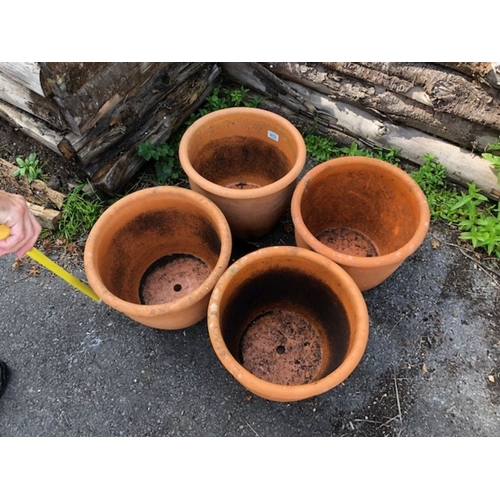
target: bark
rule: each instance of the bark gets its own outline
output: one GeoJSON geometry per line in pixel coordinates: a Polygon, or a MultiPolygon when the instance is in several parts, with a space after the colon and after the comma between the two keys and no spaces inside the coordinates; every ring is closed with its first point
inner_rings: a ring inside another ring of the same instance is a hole
{"type": "Polygon", "coordinates": [[[111,110],[117,104],[126,98],[129,92],[150,78],[163,67],[173,63],[121,63],[40,63],[41,73],[41,83],[47,95],[51,96],[62,112],[72,132],[79,135],[85,135],[99,118],[111,110]]]}
{"type": "Polygon", "coordinates": [[[488,87],[479,87],[462,76],[435,66],[423,63],[416,64],[412,63],[326,63],[320,64],[272,63],[273,72],[285,80],[290,80],[323,93],[330,98],[349,103],[358,107],[383,116],[387,119],[444,139],[465,148],[476,149],[483,149],[497,138],[500,132],[500,93],[488,87]]]}
{"type": "Polygon", "coordinates": [[[500,63],[496,62],[442,62],[440,65],[457,71],[491,86],[500,90],[500,63]]]}
{"type": "Polygon", "coordinates": [[[120,142],[120,151],[116,148],[109,148],[96,161],[86,165],[86,170],[95,186],[110,194],[116,193],[142,166],[144,162],[138,155],[138,149],[141,142],[149,140],[153,143],[166,142],[170,137],[202,103],[206,96],[210,94],[214,87],[216,79],[220,72],[219,67],[215,64],[202,65],[201,70],[192,74],[169,92],[154,106],[149,107],[139,123],[132,133],[124,133],[120,142]]]}
{"type": "Polygon", "coordinates": [[[41,96],[45,95],[44,91],[42,88],[40,78],[40,65],[35,62],[0,62],[0,72],[8,79],[36,93],[41,96]]]}
{"type": "Polygon", "coordinates": [[[67,125],[59,109],[56,104],[5,75],[0,69],[0,95],[5,102],[34,116],[39,118],[58,131],[62,131],[67,129],[67,125]]]}
{"type": "Polygon", "coordinates": [[[203,64],[176,63],[167,65],[139,85],[133,88],[123,100],[115,94],[106,104],[107,108],[102,108],[92,121],[92,128],[84,135],[66,134],[66,140],[81,164],[86,166],[86,170],[92,175],[94,170],[93,164],[102,158],[106,151],[111,151],[120,144],[120,149],[128,141],[130,136],[146,134],[148,127],[155,126],[154,121],[158,121],[158,125],[165,125],[165,115],[186,111],[182,108],[189,99],[197,100],[199,89],[195,81],[193,88],[185,82],[198,78],[208,78],[203,70],[211,66],[203,64]],[[184,95],[179,94],[179,87],[183,88],[184,95]],[[174,102],[178,99],[179,103],[174,102]]]}
{"type": "MultiPolygon", "coordinates": [[[[59,146],[64,136],[42,120],[31,114],[26,112],[19,108],[6,103],[0,100],[0,117],[12,124],[12,126],[21,130],[26,134],[53,151],[60,155],[59,146]]],[[[66,158],[71,158],[71,155],[66,158]]]]}

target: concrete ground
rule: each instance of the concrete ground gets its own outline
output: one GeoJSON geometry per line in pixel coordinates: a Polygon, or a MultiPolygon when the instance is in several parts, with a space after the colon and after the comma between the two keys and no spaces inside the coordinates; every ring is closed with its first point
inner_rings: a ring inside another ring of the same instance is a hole
{"type": "MultiPolygon", "coordinates": [[[[489,263],[458,247],[455,233],[441,224],[433,223],[424,244],[388,280],[364,294],[370,316],[370,336],[366,352],[359,366],[343,384],[318,397],[294,403],[274,403],[252,395],[225,371],[211,347],[205,321],[182,331],[161,331],[143,326],[101,303],[96,303],[42,267],[37,276],[29,275],[30,262],[15,270],[13,255],[0,259],[0,357],[12,368],[12,379],[0,403],[0,436],[431,436],[500,436],[500,276],[485,266],[489,263]]],[[[292,234],[274,234],[256,244],[293,244],[292,234]]],[[[86,279],[80,264],[65,267],[81,279],[86,279]]]]}

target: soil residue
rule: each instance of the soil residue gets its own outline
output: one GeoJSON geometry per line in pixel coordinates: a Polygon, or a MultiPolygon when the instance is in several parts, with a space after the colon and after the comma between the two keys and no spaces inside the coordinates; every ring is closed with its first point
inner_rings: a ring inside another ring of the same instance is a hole
{"type": "Polygon", "coordinates": [[[366,257],[374,257],[379,255],[379,252],[374,242],[361,232],[354,229],[342,227],[343,228],[328,229],[323,231],[317,235],[317,240],[336,251],[353,256],[366,257]]]}
{"type": "Polygon", "coordinates": [[[276,147],[261,139],[235,136],[209,142],[201,151],[197,158],[193,159],[193,164],[200,175],[212,182],[219,185],[236,189],[249,189],[261,187],[275,182],[287,174],[291,167],[285,155],[276,147]]]}
{"type": "Polygon", "coordinates": [[[243,335],[241,348],[242,352],[243,366],[259,378],[271,382],[284,385],[297,385],[307,383],[315,379],[322,364],[323,352],[322,342],[320,334],[308,320],[294,311],[276,310],[262,314],[251,323],[243,335]]]}
{"type": "Polygon", "coordinates": [[[201,285],[208,277],[211,271],[208,265],[200,259],[194,256],[186,254],[172,254],[159,259],[150,266],[141,280],[139,293],[141,304],[150,305],[154,304],[167,303],[174,301],[189,294],[201,285]]]}

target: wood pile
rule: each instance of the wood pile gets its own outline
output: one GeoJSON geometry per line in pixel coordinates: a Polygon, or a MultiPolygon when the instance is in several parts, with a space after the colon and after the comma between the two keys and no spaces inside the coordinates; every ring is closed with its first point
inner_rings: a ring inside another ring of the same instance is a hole
{"type": "Polygon", "coordinates": [[[121,62],[78,63],[74,62],[59,63],[3,62],[0,66],[0,116],[45,146],[60,154],[86,174],[94,186],[110,194],[116,193],[145,163],[137,154],[140,143],[149,139],[153,143],[166,141],[210,93],[220,72],[220,68],[215,63],[121,62]]]}
{"type": "Polygon", "coordinates": [[[400,157],[419,166],[426,154],[434,155],[446,169],[450,179],[462,184],[474,181],[491,199],[499,199],[500,193],[496,172],[481,155],[487,146],[500,138],[500,65],[496,63],[354,63],[350,62],[322,63],[220,63],[224,75],[266,97],[265,106],[286,117],[302,129],[309,128],[332,136],[340,145],[349,145],[353,142],[366,146],[398,149],[400,157]]]}
{"type": "Polygon", "coordinates": [[[393,148],[409,163],[420,165],[425,155],[433,155],[447,170],[449,178],[464,185],[472,181],[492,199],[500,199],[497,175],[490,163],[481,156],[487,146],[500,137],[500,66],[496,63],[408,63],[382,62],[360,63],[347,62],[315,63],[169,63],[165,62],[65,63],[5,63],[0,63],[0,116],[68,160],[68,168],[74,164],[89,178],[96,188],[115,195],[145,164],[137,154],[140,143],[149,139],[153,143],[166,141],[202,103],[218,82],[220,76],[251,89],[263,98],[263,106],[289,119],[303,131],[308,130],[332,136],[338,144],[393,148]]]}

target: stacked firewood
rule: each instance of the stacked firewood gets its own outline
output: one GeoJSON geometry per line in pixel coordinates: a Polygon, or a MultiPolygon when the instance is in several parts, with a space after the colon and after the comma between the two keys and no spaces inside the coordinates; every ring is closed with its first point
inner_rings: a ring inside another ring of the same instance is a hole
{"type": "Polygon", "coordinates": [[[214,63],[147,63],[143,62],[85,63],[5,63],[0,63],[0,117],[6,119],[45,146],[62,155],[85,173],[96,187],[113,195],[140,169],[144,162],[137,154],[140,143],[148,140],[154,143],[167,140],[212,90],[221,69],[214,63]]]}

